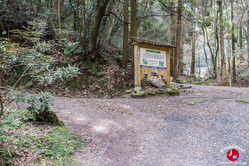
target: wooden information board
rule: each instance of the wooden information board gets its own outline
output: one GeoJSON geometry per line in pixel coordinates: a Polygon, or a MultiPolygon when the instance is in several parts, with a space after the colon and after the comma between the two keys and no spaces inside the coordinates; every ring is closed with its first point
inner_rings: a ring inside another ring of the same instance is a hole
{"type": "Polygon", "coordinates": [[[170,52],[174,47],[175,46],[163,44],[156,42],[141,39],[137,38],[132,38],[132,43],[134,51],[134,55],[135,73],[134,77],[135,83],[135,88],[141,88],[141,82],[144,77],[148,80],[152,77],[151,76],[155,75],[162,78],[168,87],[170,84],[170,52]]]}

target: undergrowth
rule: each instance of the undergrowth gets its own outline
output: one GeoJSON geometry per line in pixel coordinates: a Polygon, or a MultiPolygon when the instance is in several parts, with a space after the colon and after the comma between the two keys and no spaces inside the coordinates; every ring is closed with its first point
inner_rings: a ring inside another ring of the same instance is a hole
{"type": "Polygon", "coordinates": [[[69,132],[65,127],[48,125],[44,123],[36,123],[28,121],[27,112],[18,110],[12,110],[7,110],[4,116],[0,121],[0,165],[74,165],[78,164],[73,160],[73,155],[78,148],[83,146],[84,142],[76,135],[69,132]]]}

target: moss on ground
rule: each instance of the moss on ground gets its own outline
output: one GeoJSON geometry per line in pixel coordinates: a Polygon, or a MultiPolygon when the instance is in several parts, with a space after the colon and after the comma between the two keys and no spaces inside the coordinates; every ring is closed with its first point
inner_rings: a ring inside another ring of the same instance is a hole
{"type": "Polygon", "coordinates": [[[249,104],[249,99],[239,99],[235,101],[240,102],[244,103],[249,104]]]}
{"type": "Polygon", "coordinates": [[[156,89],[150,88],[148,90],[148,94],[151,95],[156,95],[158,92],[156,89]]]}
{"type": "Polygon", "coordinates": [[[168,88],[157,89],[155,88],[151,88],[144,90],[140,90],[136,92],[132,91],[130,91],[130,90],[126,92],[123,96],[120,97],[123,98],[142,98],[148,96],[160,95],[161,96],[176,96],[180,95],[181,92],[177,86],[173,85],[172,85],[168,88]]]}
{"type": "Polygon", "coordinates": [[[149,94],[147,93],[149,92],[145,91],[139,90],[141,91],[133,92],[132,92],[131,96],[134,97],[143,97],[149,94]]]}
{"type": "Polygon", "coordinates": [[[50,110],[51,111],[43,111],[43,112],[39,114],[35,114],[35,120],[40,121],[45,121],[53,124],[54,125],[64,126],[64,125],[63,121],[59,120],[59,119],[55,112],[54,112],[50,110]]]}
{"type": "Polygon", "coordinates": [[[177,83],[181,83],[184,84],[188,82],[182,78],[178,78],[174,81],[177,83]]]}
{"type": "Polygon", "coordinates": [[[193,106],[199,103],[202,103],[208,100],[206,99],[199,99],[195,98],[191,100],[187,100],[186,103],[187,104],[193,106]]]}
{"type": "Polygon", "coordinates": [[[73,160],[73,155],[78,148],[83,146],[84,144],[80,137],[76,135],[69,132],[69,130],[64,127],[60,126],[55,126],[49,125],[45,123],[36,123],[26,120],[30,118],[26,112],[18,110],[8,110],[4,115],[0,121],[0,165],[61,165],[74,165],[78,164],[73,160]]]}
{"type": "Polygon", "coordinates": [[[131,97],[132,99],[131,94],[123,94],[125,95],[121,96],[121,98],[125,98],[130,99],[131,97]]]}

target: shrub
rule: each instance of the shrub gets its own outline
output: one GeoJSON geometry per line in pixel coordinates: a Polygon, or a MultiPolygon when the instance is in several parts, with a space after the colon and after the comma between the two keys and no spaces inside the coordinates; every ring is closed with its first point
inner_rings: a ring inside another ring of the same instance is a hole
{"type": "MultiPolygon", "coordinates": [[[[29,111],[35,113],[36,116],[42,115],[42,114],[47,112],[50,108],[50,94],[43,92],[36,94],[25,96],[25,87],[29,86],[35,83],[42,85],[48,85],[54,82],[59,79],[63,81],[66,79],[75,77],[79,74],[79,68],[75,66],[59,67],[55,67],[56,61],[53,57],[46,55],[46,52],[50,51],[53,47],[52,42],[43,41],[42,36],[47,25],[45,21],[41,20],[36,20],[32,22],[29,22],[29,26],[24,29],[27,29],[22,31],[18,30],[10,31],[13,33],[24,41],[23,45],[29,42],[29,47],[24,47],[7,39],[0,40],[0,95],[4,94],[9,96],[13,101],[18,99],[26,102],[30,104],[29,111]],[[11,92],[16,92],[18,91],[22,91],[23,95],[17,96],[11,92]]],[[[4,104],[8,104],[0,97],[1,109],[2,111],[4,104]]],[[[1,112],[0,115],[1,118],[1,112]]]]}

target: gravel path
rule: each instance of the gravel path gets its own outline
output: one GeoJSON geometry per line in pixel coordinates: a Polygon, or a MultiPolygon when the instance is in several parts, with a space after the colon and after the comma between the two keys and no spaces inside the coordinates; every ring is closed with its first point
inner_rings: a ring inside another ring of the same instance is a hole
{"type": "Polygon", "coordinates": [[[204,86],[193,86],[190,90],[185,90],[181,96],[164,98],[160,97],[151,97],[143,99],[79,99],[57,98],[52,109],[57,112],[59,116],[72,131],[82,136],[89,144],[76,154],[76,159],[84,166],[201,166],[230,165],[249,165],[249,104],[235,102],[239,98],[249,98],[249,88],[243,88],[218,87],[204,86]],[[226,156],[229,149],[234,148],[240,151],[240,156],[238,160],[234,162],[229,161],[226,156]]]}

